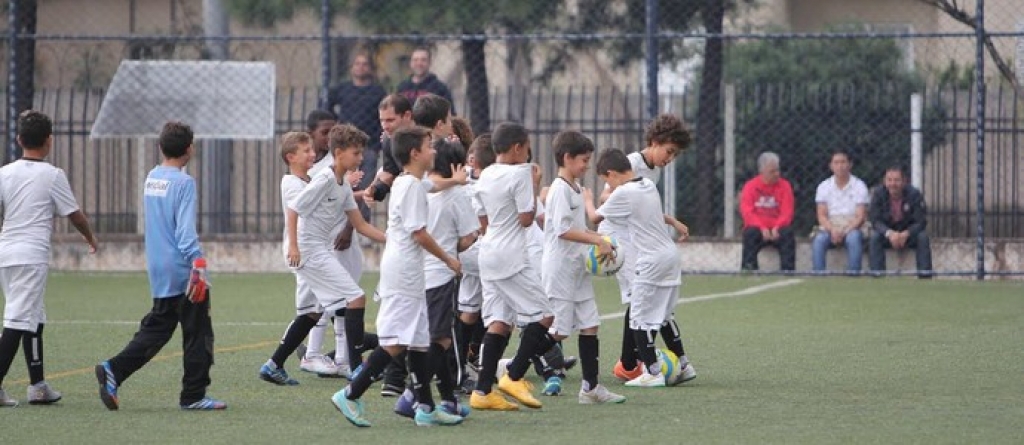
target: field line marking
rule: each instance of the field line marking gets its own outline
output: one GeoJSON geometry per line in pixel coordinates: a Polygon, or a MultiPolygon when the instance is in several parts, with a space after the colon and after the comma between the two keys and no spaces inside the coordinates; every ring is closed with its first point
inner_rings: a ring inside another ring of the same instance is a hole
{"type": "MultiPolygon", "coordinates": [[[[215,348],[215,353],[226,353],[257,349],[277,344],[278,340],[266,341],[221,348],[215,348]]],[[[47,381],[89,373],[94,371],[95,365],[89,367],[70,370],[47,374],[47,381]]],[[[154,362],[164,361],[184,356],[182,352],[176,352],[157,356],[149,361],[154,362]]],[[[27,378],[11,382],[14,384],[26,384],[30,382],[27,378]]]]}
{"type": "MultiPolygon", "coordinates": [[[[753,295],[769,290],[795,285],[805,281],[801,279],[788,279],[786,280],[753,286],[735,291],[700,295],[687,298],[681,298],[677,305],[680,305],[726,298],[732,298],[753,295]]],[[[608,320],[621,318],[625,315],[625,311],[621,311],[600,316],[600,320],[608,320]]]]}

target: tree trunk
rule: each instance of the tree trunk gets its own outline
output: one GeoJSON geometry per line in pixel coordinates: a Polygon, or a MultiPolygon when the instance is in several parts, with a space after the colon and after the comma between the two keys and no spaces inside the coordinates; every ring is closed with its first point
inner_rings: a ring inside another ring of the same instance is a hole
{"type": "MultiPolygon", "coordinates": [[[[35,38],[19,38],[13,46],[14,76],[14,81],[11,87],[13,94],[13,110],[7,110],[15,114],[9,116],[12,126],[16,122],[18,114],[33,107],[34,89],[35,38]]],[[[37,0],[16,0],[14,28],[19,35],[27,34],[32,35],[36,34],[37,16],[37,0]]],[[[10,144],[11,150],[8,154],[8,161],[12,161],[21,157],[21,150],[15,141],[11,139],[10,144]]]]}
{"type": "Polygon", "coordinates": [[[480,134],[489,131],[490,125],[489,83],[486,71],[485,54],[484,48],[486,41],[471,39],[462,41],[461,47],[467,82],[467,96],[469,112],[469,118],[474,134],[480,134]]]}
{"type": "MultiPolygon", "coordinates": [[[[697,131],[696,140],[696,202],[694,223],[691,230],[696,235],[709,236],[717,234],[713,216],[719,211],[714,207],[717,200],[713,198],[718,194],[716,173],[715,155],[721,139],[721,121],[720,112],[721,83],[723,72],[723,40],[719,38],[708,38],[705,43],[704,57],[698,101],[697,131]]],[[[703,27],[708,34],[722,34],[724,16],[724,0],[705,0],[702,15],[703,27]]]]}

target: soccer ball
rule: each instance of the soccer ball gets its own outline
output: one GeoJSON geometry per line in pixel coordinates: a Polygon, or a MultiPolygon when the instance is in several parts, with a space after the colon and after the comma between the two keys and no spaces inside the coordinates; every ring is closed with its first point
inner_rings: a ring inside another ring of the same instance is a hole
{"type": "Polygon", "coordinates": [[[657,349],[656,353],[658,360],[661,365],[661,371],[665,378],[666,384],[670,384],[677,380],[682,370],[677,356],[672,351],[665,349],[657,349]]]}
{"type": "Polygon", "coordinates": [[[587,250],[585,257],[585,265],[587,270],[591,275],[598,276],[608,276],[615,275],[623,266],[625,258],[624,253],[618,248],[619,246],[616,240],[609,236],[602,236],[613,246],[613,251],[610,255],[604,256],[598,256],[598,245],[591,245],[587,250]]]}

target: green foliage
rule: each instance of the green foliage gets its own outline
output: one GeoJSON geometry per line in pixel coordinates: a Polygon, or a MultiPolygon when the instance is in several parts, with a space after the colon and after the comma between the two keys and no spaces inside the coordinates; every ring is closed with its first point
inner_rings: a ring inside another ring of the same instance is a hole
{"type": "MultiPolygon", "coordinates": [[[[272,28],[280,21],[286,21],[292,19],[297,12],[303,9],[311,9],[319,13],[321,5],[321,0],[227,0],[226,6],[230,14],[246,24],[266,28],[272,28]]],[[[348,0],[330,0],[332,11],[342,11],[347,6],[348,0]]]]}

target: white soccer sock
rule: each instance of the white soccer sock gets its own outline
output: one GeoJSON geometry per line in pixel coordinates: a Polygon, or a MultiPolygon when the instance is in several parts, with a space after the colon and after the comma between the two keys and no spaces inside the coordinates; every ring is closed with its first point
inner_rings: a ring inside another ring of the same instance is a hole
{"type": "Polygon", "coordinates": [[[308,341],[306,354],[306,358],[314,358],[322,355],[322,348],[327,322],[327,316],[322,316],[315,326],[310,331],[308,335],[308,341]]]}
{"type": "Polygon", "coordinates": [[[344,317],[335,316],[333,328],[334,326],[336,344],[335,355],[335,363],[338,365],[349,365],[348,352],[348,348],[345,330],[345,321],[344,317]]]}

